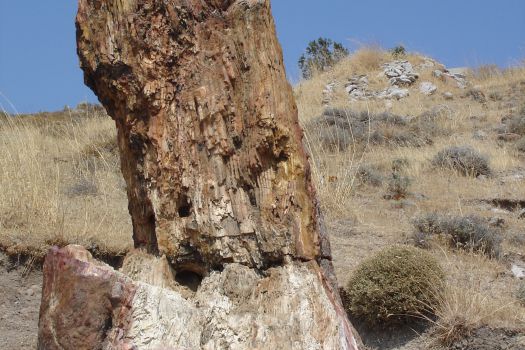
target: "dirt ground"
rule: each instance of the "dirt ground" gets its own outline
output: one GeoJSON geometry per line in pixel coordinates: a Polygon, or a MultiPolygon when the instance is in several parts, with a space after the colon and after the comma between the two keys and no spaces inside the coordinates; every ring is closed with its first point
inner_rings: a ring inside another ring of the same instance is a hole
{"type": "Polygon", "coordinates": [[[26,274],[23,266],[17,266],[16,261],[9,260],[6,256],[0,253],[0,349],[7,350],[18,350],[35,349],[37,344],[38,315],[41,297],[42,275],[41,271],[34,269],[30,271],[26,274]]]}

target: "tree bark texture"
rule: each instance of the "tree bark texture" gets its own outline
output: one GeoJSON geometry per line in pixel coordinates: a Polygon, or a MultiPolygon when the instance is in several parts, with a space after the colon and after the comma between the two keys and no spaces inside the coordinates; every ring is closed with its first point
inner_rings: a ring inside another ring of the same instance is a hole
{"type": "Polygon", "coordinates": [[[300,128],[292,90],[285,76],[281,49],[277,40],[269,0],[80,0],[77,21],[78,52],[86,83],[97,95],[117,126],[122,169],[126,182],[136,250],[130,253],[119,272],[93,260],[80,246],[51,251],[46,260],[44,293],[40,319],[39,342],[41,349],[77,348],[132,349],[358,349],[351,326],[342,307],[332,266],[329,242],[323,227],[300,128]],[[80,317],[71,317],[73,307],[99,310],[80,317]],[[78,339],[90,339],[90,345],[84,348],[78,339]],[[66,292],[62,289],[67,285],[73,286],[66,292]]]}

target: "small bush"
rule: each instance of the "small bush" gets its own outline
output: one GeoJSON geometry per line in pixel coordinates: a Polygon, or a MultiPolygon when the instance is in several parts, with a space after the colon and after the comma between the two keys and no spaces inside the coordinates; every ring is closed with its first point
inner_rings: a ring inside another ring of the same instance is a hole
{"type": "Polygon", "coordinates": [[[86,196],[96,196],[98,193],[98,187],[94,179],[82,177],[78,181],[67,188],[66,193],[69,197],[86,196]]]}
{"type": "Polygon", "coordinates": [[[405,47],[401,45],[399,45],[395,47],[389,50],[389,51],[394,59],[399,59],[405,57],[407,53],[405,47]]]}
{"type": "Polygon", "coordinates": [[[447,235],[450,245],[458,249],[477,251],[481,252],[491,257],[497,258],[500,254],[501,238],[497,231],[489,226],[483,219],[477,216],[465,216],[451,217],[441,216],[437,214],[431,213],[415,219],[413,223],[415,228],[413,239],[416,245],[420,245],[422,240],[427,243],[432,235],[447,235]]]}
{"type": "Polygon", "coordinates": [[[483,104],[487,102],[486,96],[485,95],[481,90],[477,89],[471,89],[466,92],[466,97],[469,97],[475,101],[483,104]]]}
{"type": "Polygon", "coordinates": [[[451,242],[455,247],[469,250],[480,251],[492,257],[498,257],[500,254],[500,248],[501,240],[497,232],[489,227],[482,218],[475,216],[468,216],[464,217],[454,217],[442,222],[442,228],[445,234],[451,235],[451,242]]]}
{"type": "Polygon", "coordinates": [[[379,170],[375,168],[368,166],[364,166],[360,167],[356,174],[357,178],[361,183],[370,185],[376,187],[380,187],[383,183],[383,176],[379,170]]]}
{"type": "Polygon", "coordinates": [[[371,325],[377,325],[385,323],[397,324],[411,318],[429,314],[431,309],[436,306],[438,291],[443,283],[444,275],[443,271],[435,259],[427,253],[412,247],[400,246],[395,246],[386,249],[361,263],[348,282],[345,297],[347,310],[353,316],[361,319],[371,325]]]}
{"type": "Polygon", "coordinates": [[[516,142],[516,149],[520,152],[525,153],[525,136],[516,142]]]}
{"type": "Polygon", "coordinates": [[[452,169],[465,176],[472,176],[476,177],[482,175],[491,175],[491,170],[489,164],[488,159],[475,150],[468,146],[462,146],[458,147],[451,147],[441,151],[436,155],[432,161],[433,165],[437,167],[452,169]]]}
{"type": "Polygon", "coordinates": [[[517,298],[520,303],[525,306],[525,281],[522,281],[517,293],[517,298]]]}
{"type": "Polygon", "coordinates": [[[430,244],[432,236],[442,233],[441,223],[442,217],[435,213],[428,213],[424,215],[415,219],[413,222],[415,229],[412,235],[412,240],[415,246],[421,248],[426,249],[430,248],[430,244]]]}
{"type": "Polygon", "coordinates": [[[397,173],[404,171],[409,165],[409,160],[406,158],[397,158],[392,161],[392,172],[397,173]]]}
{"type": "Polygon", "coordinates": [[[388,192],[385,198],[390,199],[398,200],[403,199],[408,197],[410,193],[409,189],[411,184],[410,178],[399,173],[394,172],[389,180],[388,185],[388,192]]]}
{"type": "Polygon", "coordinates": [[[508,128],[510,132],[524,136],[525,136],[525,111],[521,111],[523,112],[511,118],[509,122],[508,128]]]}

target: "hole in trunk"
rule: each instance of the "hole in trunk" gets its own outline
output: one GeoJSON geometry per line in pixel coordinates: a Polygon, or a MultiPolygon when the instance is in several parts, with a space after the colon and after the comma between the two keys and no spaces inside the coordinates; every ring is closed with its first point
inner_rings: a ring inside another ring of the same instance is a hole
{"type": "Polygon", "coordinates": [[[192,205],[190,200],[185,196],[183,196],[180,201],[178,207],[178,216],[182,218],[191,216],[192,205]]]}
{"type": "Polygon", "coordinates": [[[187,270],[181,270],[176,273],[175,278],[176,282],[181,285],[187,287],[195,293],[198,289],[202,281],[203,277],[199,274],[193,271],[187,270]]]}

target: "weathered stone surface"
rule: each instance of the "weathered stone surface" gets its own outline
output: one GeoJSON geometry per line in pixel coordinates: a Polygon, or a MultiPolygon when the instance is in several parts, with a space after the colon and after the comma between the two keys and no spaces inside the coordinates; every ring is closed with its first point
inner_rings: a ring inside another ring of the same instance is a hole
{"type": "Polygon", "coordinates": [[[422,94],[426,95],[430,95],[434,94],[437,90],[437,85],[436,87],[433,83],[426,81],[420,84],[419,90],[422,94]]]}
{"type": "Polygon", "coordinates": [[[39,349],[276,349],[357,349],[357,344],[348,336],[351,331],[343,316],[344,312],[324,289],[326,283],[320,266],[315,262],[304,263],[294,262],[282,267],[269,268],[263,275],[241,264],[228,264],[222,272],[211,272],[196,291],[184,298],[175,290],[167,287],[164,274],[149,266],[158,265],[161,259],[139,252],[132,253],[128,260],[142,261],[135,280],[103,264],[96,262],[83,247],[70,246],[63,249],[54,248],[47,256],[44,268],[45,281],[40,323],[39,349]],[[152,265],[144,264],[149,260],[152,265]]]}
{"type": "Polygon", "coordinates": [[[281,50],[276,38],[269,0],[136,0],[114,1],[80,0],[77,21],[78,51],[86,82],[94,91],[116,124],[123,172],[127,185],[136,251],[127,256],[121,273],[97,262],[78,246],[52,251],[46,259],[45,285],[40,320],[39,344],[41,349],[159,349],[358,349],[351,326],[342,308],[332,264],[328,238],[324,232],[306,155],[291,86],[286,80],[281,50]]]}
{"type": "Polygon", "coordinates": [[[414,71],[413,67],[410,62],[406,61],[393,61],[383,65],[384,73],[389,80],[390,84],[394,86],[401,86],[405,85],[407,86],[411,85],[419,78],[419,74],[414,71]]]}
{"type": "Polygon", "coordinates": [[[376,96],[381,99],[395,99],[397,100],[405,98],[409,96],[409,90],[405,88],[400,88],[396,86],[392,86],[383,91],[378,92],[376,96]]]}

